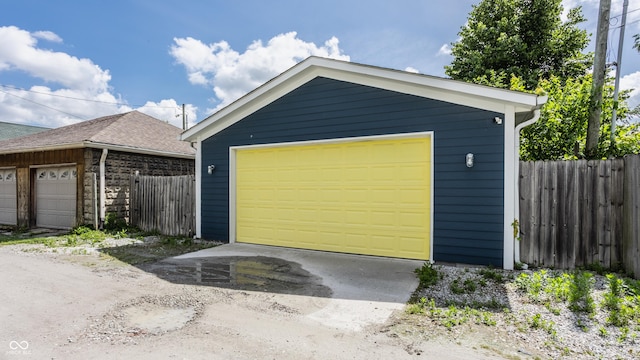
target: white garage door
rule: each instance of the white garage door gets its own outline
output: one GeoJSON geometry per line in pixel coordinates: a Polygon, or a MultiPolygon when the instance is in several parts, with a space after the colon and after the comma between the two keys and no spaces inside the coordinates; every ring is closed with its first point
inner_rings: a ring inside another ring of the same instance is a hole
{"type": "Polygon", "coordinates": [[[51,168],[45,168],[37,169],[36,178],[36,225],[39,227],[56,228],[70,228],[75,226],[76,210],[76,206],[77,172],[74,166],[69,167],[51,168]]]}
{"type": "Polygon", "coordinates": [[[16,173],[15,169],[10,169],[8,170],[0,170],[0,224],[7,225],[17,225],[17,195],[16,173]]]}

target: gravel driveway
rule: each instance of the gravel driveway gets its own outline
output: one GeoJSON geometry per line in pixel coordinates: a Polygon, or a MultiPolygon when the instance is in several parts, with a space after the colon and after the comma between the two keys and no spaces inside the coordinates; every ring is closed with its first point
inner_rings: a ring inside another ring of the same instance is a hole
{"type": "Polygon", "coordinates": [[[317,274],[308,273],[316,282],[310,293],[306,290],[292,293],[207,285],[202,285],[173,281],[93,251],[66,253],[45,251],[37,246],[0,246],[0,359],[260,359],[397,359],[420,358],[455,359],[501,359],[485,349],[435,339],[415,342],[393,336],[387,330],[388,320],[373,317],[367,326],[350,327],[319,320],[318,314],[329,311],[360,312],[368,306],[375,310],[375,302],[366,303],[361,300],[334,299],[317,274]]]}

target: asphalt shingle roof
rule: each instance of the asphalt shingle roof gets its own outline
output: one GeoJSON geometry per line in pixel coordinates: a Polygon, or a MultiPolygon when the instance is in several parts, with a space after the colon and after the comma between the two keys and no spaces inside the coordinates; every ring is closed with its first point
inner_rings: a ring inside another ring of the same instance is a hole
{"type": "Polygon", "coordinates": [[[58,148],[83,146],[88,147],[112,146],[130,149],[132,152],[141,151],[149,151],[189,155],[195,155],[195,150],[187,143],[178,139],[181,129],[157,119],[137,111],[133,111],[125,113],[107,116],[34,134],[8,140],[0,141],[0,153],[24,152],[55,147],[58,148]]]}
{"type": "Polygon", "coordinates": [[[4,140],[23,136],[40,132],[48,130],[48,128],[26,125],[3,122],[0,122],[0,141],[4,140]]]}

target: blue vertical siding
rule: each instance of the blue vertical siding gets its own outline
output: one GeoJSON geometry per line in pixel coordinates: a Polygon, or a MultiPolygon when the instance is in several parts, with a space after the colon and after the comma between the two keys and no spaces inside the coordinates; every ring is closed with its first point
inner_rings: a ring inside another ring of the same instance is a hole
{"type": "Polygon", "coordinates": [[[501,114],[395,92],[324,78],[317,78],[202,142],[202,236],[206,239],[228,241],[229,231],[229,147],[234,146],[430,131],[434,131],[434,221],[433,226],[434,260],[441,261],[502,266],[503,248],[503,191],[504,127],[493,123],[492,119],[501,114]],[[465,155],[470,152],[475,154],[475,166],[470,169],[465,166],[465,155]],[[207,175],[206,166],[214,163],[216,167],[213,175],[207,175]]]}

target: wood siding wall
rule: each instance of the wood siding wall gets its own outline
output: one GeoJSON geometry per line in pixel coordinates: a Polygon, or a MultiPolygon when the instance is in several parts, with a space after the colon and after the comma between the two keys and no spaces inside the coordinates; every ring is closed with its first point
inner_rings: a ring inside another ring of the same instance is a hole
{"type": "MultiPolygon", "coordinates": [[[[94,175],[99,174],[99,162],[102,149],[78,148],[75,149],[40,151],[0,155],[0,168],[16,168],[18,206],[17,211],[18,227],[32,227],[36,225],[35,184],[35,169],[39,167],[75,164],[78,173],[77,182],[76,224],[97,224],[96,204],[98,199],[95,189],[99,184],[93,184],[94,175]]],[[[124,219],[128,218],[129,202],[129,190],[130,176],[137,172],[141,175],[160,175],[164,176],[179,175],[193,175],[195,171],[195,159],[175,158],[115,151],[110,151],[106,161],[106,195],[107,213],[112,212],[117,216],[124,219]]]]}
{"type": "Polygon", "coordinates": [[[193,236],[195,227],[195,178],[192,174],[185,176],[168,176],[164,177],[150,176],[130,176],[130,224],[146,231],[158,231],[164,235],[177,236],[193,236]]]}
{"type": "Polygon", "coordinates": [[[229,147],[234,146],[341,138],[430,131],[434,131],[434,219],[433,225],[434,260],[502,266],[504,233],[503,215],[504,191],[504,127],[493,123],[492,119],[501,114],[395,92],[324,78],[316,78],[202,142],[202,237],[228,242],[229,229],[229,147]],[[472,169],[465,166],[466,153],[474,153],[476,162],[472,169]],[[207,174],[207,166],[213,164],[217,168],[213,174],[207,174]]]}
{"type": "MultiPolygon", "coordinates": [[[[35,168],[63,164],[75,164],[78,174],[84,173],[84,149],[74,149],[43,151],[39,151],[13,154],[4,154],[0,155],[0,167],[16,167],[17,183],[18,211],[17,218],[19,227],[30,227],[35,226],[35,193],[34,189],[35,183],[35,168]]],[[[76,217],[76,223],[82,223],[83,211],[83,177],[78,175],[77,186],[76,217]]]]}
{"type": "Polygon", "coordinates": [[[570,269],[596,263],[608,268],[623,266],[631,271],[637,271],[640,260],[638,253],[639,240],[638,229],[640,186],[640,155],[620,159],[587,161],[583,160],[572,161],[520,162],[520,225],[521,235],[520,256],[522,261],[529,264],[560,269],[570,269]]]}

